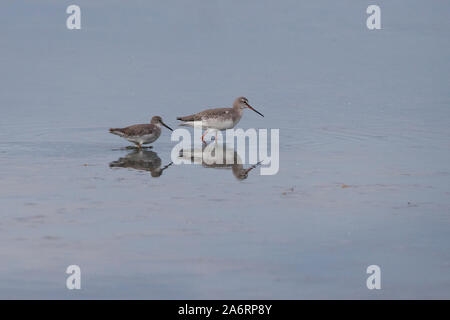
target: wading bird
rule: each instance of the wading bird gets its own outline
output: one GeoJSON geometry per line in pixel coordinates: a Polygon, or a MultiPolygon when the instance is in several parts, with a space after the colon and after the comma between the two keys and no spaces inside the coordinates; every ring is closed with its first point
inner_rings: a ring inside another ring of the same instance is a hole
{"type": "Polygon", "coordinates": [[[165,124],[160,116],[154,116],[149,124],[138,124],[130,126],[123,128],[113,128],[109,129],[110,133],[117,135],[135,144],[140,150],[143,145],[152,143],[158,139],[161,133],[161,125],[162,125],[172,131],[174,131],[165,124]]]}
{"type": "Polygon", "coordinates": [[[229,129],[233,128],[240,120],[243,114],[244,108],[249,108],[263,117],[265,116],[256,110],[248,103],[248,99],[244,97],[239,97],[234,102],[232,108],[217,108],[207,109],[201,112],[192,115],[176,118],[181,121],[182,121],[181,126],[189,126],[194,127],[194,123],[198,121],[202,121],[202,128],[206,128],[206,129],[202,136],[202,141],[205,142],[204,138],[209,129],[216,130],[216,142],[217,140],[217,131],[229,129]]]}

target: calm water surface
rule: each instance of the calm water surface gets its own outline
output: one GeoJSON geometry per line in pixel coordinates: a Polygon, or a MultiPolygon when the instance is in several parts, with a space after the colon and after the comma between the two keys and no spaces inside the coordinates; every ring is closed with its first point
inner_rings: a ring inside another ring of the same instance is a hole
{"type": "Polygon", "coordinates": [[[0,298],[427,298],[450,298],[450,73],[449,2],[439,1],[377,1],[382,9],[382,31],[368,31],[365,25],[367,1],[327,1],[323,2],[275,1],[199,1],[151,4],[146,1],[77,1],[82,9],[82,30],[70,32],[65,27],[67,1],[36,1],[5,1],[0,4],[0,286],[0,298]],[[261,176],[259,167],[251,171],[246,179],[236,179],[232,169],[193,165],[169,165],[173,143],[166,129],[152,148],[139,153],[126,149],[127,142],[108,133],[108,128],[147,122],[154,115],[160,115],[170,127],[176,127],[176,117],[214,106],[228,106],[240,94],[266,116],[262,118],[247,109],[239,128],[280,128],[280,170],[276,176],[261,176]],[[66,290],[66,268],[73,263],[82,268],[82,291],[66,290]],[[382,291],[366,289],[366,268],[373,263],[382,268],[382,291]]]}

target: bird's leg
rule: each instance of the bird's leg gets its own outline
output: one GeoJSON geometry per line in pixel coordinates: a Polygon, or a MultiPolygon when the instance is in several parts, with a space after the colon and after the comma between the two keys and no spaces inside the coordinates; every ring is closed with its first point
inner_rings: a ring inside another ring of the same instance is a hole
{"type": "Polygon", "coordinates": [[[206,143],[204,140],[204,138],[208,131],[208,129],[206,129],[201,138],[202,142],[205,143],[206,143]]]}

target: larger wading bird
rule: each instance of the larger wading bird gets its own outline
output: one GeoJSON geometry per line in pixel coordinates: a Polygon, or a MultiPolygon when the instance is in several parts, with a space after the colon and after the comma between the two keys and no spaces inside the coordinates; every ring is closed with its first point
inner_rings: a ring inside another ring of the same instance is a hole
{"type": "Polygon", "coordinates": [[[180,126],[189,126],[194,127],[196,121],[202,121],[202,128],[206,128],[206,129],[202,136],[202,141],[205,142],[204,138],[209,129],[216,130],[216,142],[217,140],[217,131],[220,131],[233,128],[240,120],[243,114],[243,109],[248,108],[259,114],[260,116],[264,117],[264,115],[257,111],[248,103],[248,99],[244,97],[239,97],[234,102],[232,108],[217,108],[207,109],[198,113],[187,116],[176,118],[181,121],[180,126]]]}

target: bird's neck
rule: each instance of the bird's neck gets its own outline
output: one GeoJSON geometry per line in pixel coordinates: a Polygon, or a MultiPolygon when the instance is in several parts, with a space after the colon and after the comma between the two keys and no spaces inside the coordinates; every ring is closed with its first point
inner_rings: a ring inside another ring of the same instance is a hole
{"type": "Polygon", "coordinates": [[[241,117],[243,113],[243,109],[242,109],[238,106],[233,106],[233,108],[236,114],[240,116],[238,117],[241,117]]]}
{"type": "Polygon", "coordinates": [[[233,117],[234,122],[236,122],[240,120],[243,114],[243,109],[242,109],[238,107],[234,107],[233,110],[234,108],[234,113],[233,117]]]}

